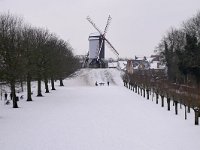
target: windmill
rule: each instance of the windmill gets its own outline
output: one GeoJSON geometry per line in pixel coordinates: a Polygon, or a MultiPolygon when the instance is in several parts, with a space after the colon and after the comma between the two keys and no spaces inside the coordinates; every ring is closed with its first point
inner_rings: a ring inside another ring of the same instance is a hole
{"type": "Polygon", "coordinates": [[[88,62],[88,66],[91,67],[100,68],[105,67],[105,43],[108,46],[117,57],[118,59],[119,54],[112,44],[109,41],[105,36],[106,36],[111,20],[112,19],[110,15],[109,14],[106,25],[103,32],[99,29],[89,16],[86,18],[90,23],[97,31],[97,34],[90,34],[89,39],[89,51],[87,60],[88,62]]]}

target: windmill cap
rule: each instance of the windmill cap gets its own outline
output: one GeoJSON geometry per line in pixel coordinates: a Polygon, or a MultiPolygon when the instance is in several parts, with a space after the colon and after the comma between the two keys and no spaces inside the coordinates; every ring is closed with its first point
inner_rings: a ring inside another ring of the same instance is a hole
{"type": "Polygon", "coordinates": [[[100,36],[100,33],[96,32],[95,33],[91,33],[89,36],[89,37],[93,37],[100,36]]]}
{"type": "Polygon", "coordinates": [[[96,33],[92,33],[89,35],[89,39],[87,40],[99,40],[100,39],[100,35],[97,31],[96,33]]]}

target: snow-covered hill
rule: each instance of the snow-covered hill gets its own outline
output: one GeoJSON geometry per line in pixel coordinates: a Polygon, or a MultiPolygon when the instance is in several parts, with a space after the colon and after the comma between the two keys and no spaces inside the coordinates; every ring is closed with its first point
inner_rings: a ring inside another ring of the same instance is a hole
{"type": "MultiPolygon", "coordinates": [[[[0,150],[191,150],[198,150],[200,146],[199,140],[200,138],[200,126],[194,126],[194,112],[188,113],[188,120],[184,121],[184,109],[179,109],[179,115],[174,115],[174,110],[169,112],[166,107],[162,108],[160,105],[156,105],[154,101],[148,100],[122,86],[121,72],[114,69],[82,69],[74,74],[69,78],[64,81],[66,87],[60,87],[58,81],[56,84],[56,91],[52,91],[48,94],[43,93],[45,97],[36,97],[36,91],[33,96],[33,102],[26,102],[25,99],[19,101],[20,108],[14,110],[11,105],[3,105],[3,101],[0,101],[0,150]],[[110,81],[111,86],[94,86],[95,81],[100,82],[105,82],[110,81]]],[[[35,91],[37,86],[33,85],[35,91]]]]}
{"type": "Polygon", "coordinates": [[[111,85],[122,85],[122,81],[121,77],[123,73],[117,69],[112,68],[102,69],[92,69],[86,68],[88,69],[82,69],[78,71],[71,75],[71,77],[65,80],[65,84],[68,86],[94,86],[95,84],[95,82],[100,83],[105,83],[110,82],[111,85]]]}

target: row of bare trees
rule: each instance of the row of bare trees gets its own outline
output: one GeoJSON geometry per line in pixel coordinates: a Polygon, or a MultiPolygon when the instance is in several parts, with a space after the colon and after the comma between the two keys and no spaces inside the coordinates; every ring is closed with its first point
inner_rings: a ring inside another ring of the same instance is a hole
{"type": "Polygon", "coordinates": [[[173,102],[173,106],[175,107],[175,113],[177,116],[178,112],[178,105],[179,103],[181,109],[183,105],[185,109],[185,119],[187,119],[187,113],[191,113],[190,112],[191,107],[194,110],[195,114],[195,125],[199,125],[200,109],[200,93],[198,88],[174,83],[169,80],[163,71],[147,70],[139,70],[141,71],[136,71],[132,74],[130,74],[126,73],[123,78],[124,82],[124,86],[134,91],[142,96],[147,98],[149,101],[150,97],[150,94],[155,95],[156,99],[156,104],[158,104],[160,97],[161,107],[164,107],[164,102],[166,99],[167,106],[167,110],[170,111],[170,103],[173,102]]]}
{"type": "Polygon", "coordinates": [[[186,21],[182,23],[181,27],[177,28],[172,27],[163,37],[157,47],[157,52],[162,56],[163,60],[163,61],[166,65],[168,69],[168,77],[170,81],[182,84],[186,84],[187,85],[189,84],[193,86],[200,86],[200,13],[199,11],[196,15],[186,21]]]}
{"type": "Polygon", "coordinates": [[[16,84],[26,82],[27,84],[27,101],[32,101],[31,92],[31,81],[37,81],[38,87],[37,96],[42,96],[41,83],[43,80],[45,83],[46,94],[49,92],[48,81],[51,81],[52,90],[55,90],[54,83],[55,80],[60,80],[60,85],[63,86],[62,80],[77,69],[79,67],[79,63],[78,59],[74,56],[73,51],[70,45],[65,41],[61,39],[56,35],[50,32],[46,29],[41,28],[33,27],[24,23],[23,19],[17,16],[15,16],[9,13],[0,14],[0,81],[10,85],[11,91],[12,96],[13,94],[13,108],[18,108],[16,93],[16,84]]]}

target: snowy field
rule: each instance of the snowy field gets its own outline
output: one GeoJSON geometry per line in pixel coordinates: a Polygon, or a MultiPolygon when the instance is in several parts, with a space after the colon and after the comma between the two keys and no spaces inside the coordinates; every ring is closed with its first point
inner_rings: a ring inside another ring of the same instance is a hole
{"type": "MultiPolygon", "coordinates": [[[[156,106],[155,101],[147,100],[124,87],[118,70],[112,69],[83,69],[64,81],[65,87],[59,87],[56,82],[56,91],[52,91],[48,94],[43,94],[45,97],[36,97],[36,91],[33,96],[34,102],[26,102],[25,99],[19,101],[20,108],[14,110],[11,105],[4,105],[3,101],[0,101],[0,150],[191,150],[199,150],[200,146],[200,126],[194,126],[194,116],[193,111],[188,116],[188,120],[184,120],[184,110],[179,110],[179,115],[174,115],[174,111],[167,111],[167,107],[161,108],[160,103],[156,106]],[[110,86],[95,86],[95,81],[100,82],[110,82],[110,86]]],[[[33,84],[34,90],[36,90],[36,86],[33,84]]]]}

